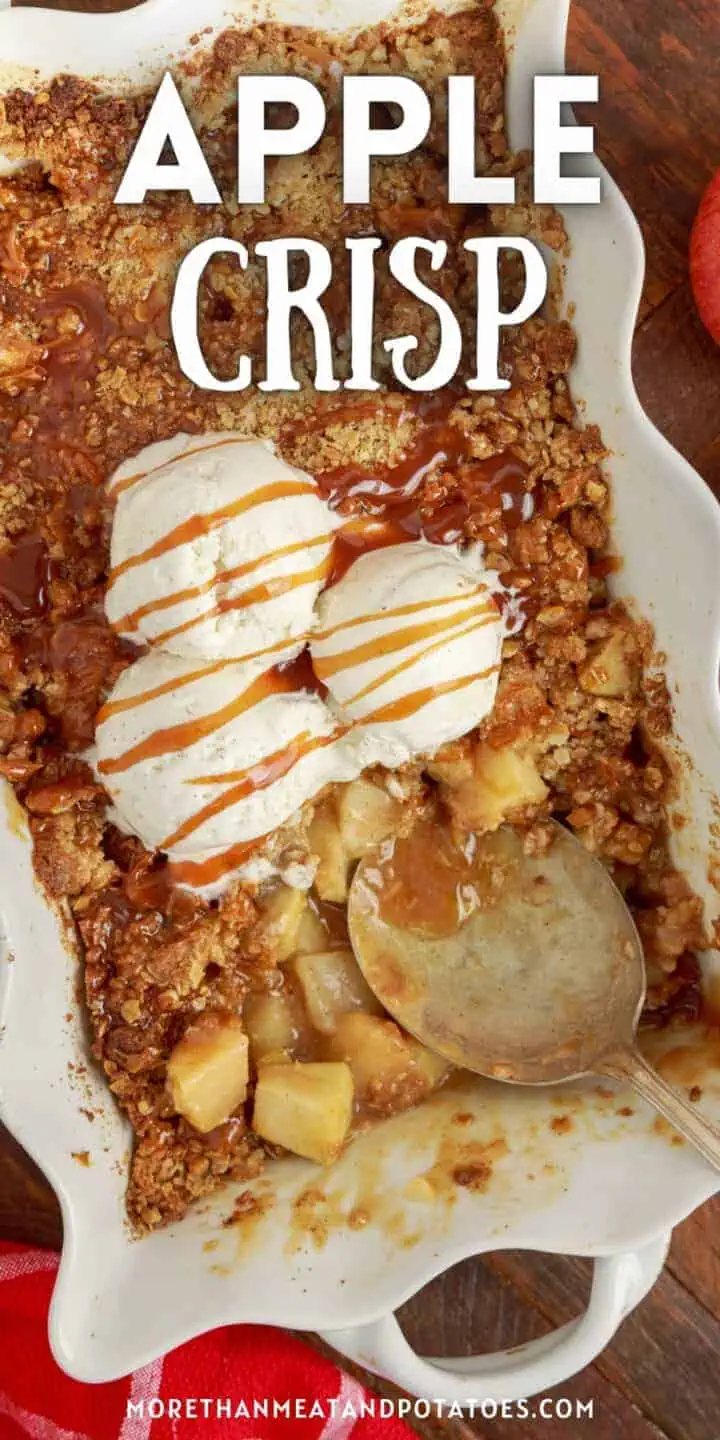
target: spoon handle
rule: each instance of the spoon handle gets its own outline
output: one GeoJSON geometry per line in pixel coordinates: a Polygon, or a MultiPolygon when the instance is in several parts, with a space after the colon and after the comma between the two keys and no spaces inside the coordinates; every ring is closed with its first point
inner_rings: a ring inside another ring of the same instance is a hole
{"type": "Polygon", "coordinates": [[[720,1169],[720,1130],[701,1115],[695,1106],[684,1099],[649,1065],[637,1049],[628,1045],[603,1057],[599,1070],[608,1077],[624,1080],[671,1123],[716,1169],[720,1169]]]}

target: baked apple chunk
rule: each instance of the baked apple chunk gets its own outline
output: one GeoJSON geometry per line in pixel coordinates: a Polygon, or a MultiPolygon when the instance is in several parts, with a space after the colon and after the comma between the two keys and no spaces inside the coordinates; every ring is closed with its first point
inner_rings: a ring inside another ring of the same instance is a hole
{"type": "Polygon", "coordinates": [[[351,1066],[341,1062],[263,1064],[259,1073],[255,1093],[253,1128],[264,1140],[323,1165],[336,1159],[349,1133],[353,1112],[354,1087],[351,1066]]]}
{"type": "Polygon", "coordinates": [[[620,698],[634,693],[637,681],[637,665],[636,648],[630,635],[625,630],[616,630],[604,641],[579,672],[579,682],[582,690],[588,694],[602,698],[620,698]]]}
{"type": "Polygon", "coordinates": [[[272,994],[259,993],[248,997],[245,1004],[243,1016],[248,1035],[251,1059],[257,1067],[266,1060],[281,1061],[291,1059],[300,1034],[298,1018],[292,996],[284,993],[272,994]]]}
{"type": "Polygon", "coordinates": [[[172,1051],[167,1066],[168,1086],[174,1108],[199,1132],[208,1133],[226,1120],[246,1100],[249,1074],[249,1053],[248,1038],[239,1020],[234,1016],[216,1017],[208,1016],[191,1026],[172,1051]]]}
{"type": "MultiPolygon", "coordinates": [[[[548,789],[540,775],[534,758],[528,751],[509,746],[496,748],[487,743],[479,743],[474,750],[470,773],[450,784],[442,784],[443,796],[458,827],[465,832],[475,831],[486,832],[495,830],[505,821],[543,803],[548,795],[548,789]]],[[[442,768],[435,773],[444,774],[442,768]]]]}
{"type": "Polygon", "coordinates": [[[334,950],[298,955],[293,962],[293,968],[299,983],[310,1022],[318,1033],[325,1036],[335,1034],[342,1016],[353,1011],[360,1011],[380,1013],[380,1007],[368,985],[351,951],[347,950],[334,950]]]}
{"type": "Polygon", "coordinates": [[[323,801],[317,808],[309,832],[310,847],[317,861],[315,885],[321,900],[337,903],[346,902],[352,865],[397,830],[402,814],[402,805],[380,785],[363,777],[339,788],[336,799],[323,801]]]}
{"type": "Polygon", "coordinates": [[[331,801],[326,801],[317,806],[309,831],[310,848],[316,862],[315,885],[319,899],[331,903],[343,903],[348,899],[350,859],[346,853],[335,807],[331,801]]]}
{"type": "Polygon", "coordinates": [[[297,947],[300,929],[307,910],[306,896],[302,891],[283,885],[270,893],[263,905],[264,929],[267,937],[272,946],[278,962],[282,963],[294,953],[297,947]]]}
{"type": "Polygon", "coordinates": [[[389,1019],[365,1013],[353,1013],[339,1018],[330,1051],[338,1058],[346,1061],[352,1073],[358,1103],[376,1114],[389,1114],[416,1104],[438,1086],[447,1074],[450,1067],[441,1057],[430,1051],[389,1019]]]}

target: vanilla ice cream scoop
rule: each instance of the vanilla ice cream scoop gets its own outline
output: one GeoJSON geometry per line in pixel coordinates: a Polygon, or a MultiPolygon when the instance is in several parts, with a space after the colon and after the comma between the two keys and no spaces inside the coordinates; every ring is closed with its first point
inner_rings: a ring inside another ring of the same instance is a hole
{"type": "Polygon", "coordinates": [[[95,764],[101,780],[115,804],[120,824],[138,835],[148,849],[167,852],[173,863],[173,880],[201,889],[214,886],[238,870],[263,839],[291,818],[300,807],[329,783],[354,779],[361,769],[335,718],[319,695],[298,687],[293,673],[230,660],[203,663],[153,650],[124,670],[97,719],[95,764]]]}
{"type": "Polygon", "coordinates": [[[496,695],[504,624],[491,588],[499,589],[498,577],[485,569],[479,548],[464,551],[417,541],[369,552],[357,560],[338,583],[323,592],[318,603],[319,625],[310,642],[314,670],[345,718],[356,723],[355,741],[365,765],[375,761],[394,767],[415,756],[430,753],[468,732],[490,712],[496,695]]]}
{"type": "Polygon", "coordinates": [[[334,521],[312,477],[284,463],[269,442],[247,440],[233,433],[200,436],[181,435],[150,446],[115,472],[108,489],[116,501],[111,544],[111,571],[105,609],[112,627],[122,635],[185,656],[264,656],[267,666],[300,647],[313,623],[315,602],[329,571],[334,521]]]}

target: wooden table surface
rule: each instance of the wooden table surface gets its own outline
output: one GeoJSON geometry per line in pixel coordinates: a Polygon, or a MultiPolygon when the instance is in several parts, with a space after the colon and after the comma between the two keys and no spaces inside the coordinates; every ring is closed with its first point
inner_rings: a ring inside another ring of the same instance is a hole
{"type": "MultiPolygon", "coordinates": [[[[634,366],[637,389],[650,416],[720,496],[720,351],[706,335],[694,312],[687,276],[687,238],[701,191],[720,161],[720,3],[710,0],[574,0],[567,68],[601,75],[601,103],[597,114],[584,117],[599,124],[599,153],[624,190],[643,228],[648,254],[647,280],[635,341],[634,366]]],[[[450,1440],[468,1440],[477,1435],[574,1439],[581,1432],[606,1440],[718,1440],[720,1430],[720,1197],[677,1228],[665,1274],[597,1362],[561,1388],[563,1395],[596,1402],[593,1421],[505,1420],[416,1424],[419,1434],[450,1440]]],[[[403,1327],[418,1351],[454,1355],[492,1350],[528,1340],[580,1313],[590,1286],[588,1262],[534,1254],[504,1253],[466,1262],[431,1284],[401,1312],[403,1327]]],[[[57,1246],[61,1237],[60,1217],[52,1191],[10,1137],[0,1137],[0,1236],[57,1246]]],[[[128,8],[119,0],[60,0],[60,8],[103,10],[128,8]]],[[[390,1395],[393,1388],[371,1379],[374,1389],[390,1395]]]]}

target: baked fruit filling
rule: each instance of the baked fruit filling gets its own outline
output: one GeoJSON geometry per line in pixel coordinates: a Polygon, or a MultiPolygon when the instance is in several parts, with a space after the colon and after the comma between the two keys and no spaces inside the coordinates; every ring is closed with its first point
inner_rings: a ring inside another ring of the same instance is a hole
{"type": "MultiPolygon", "coordinates": [[[[513,175],[528,195],[528,158],[509,153],[503,121],[504,48],[492,7],[480,6],[398,31],[382,25],[348,38],[273,25],[225,32],[210,54],[187,63],[198,130],[227,201],[197,208],[182,194],[154,196],[141,207],[114,207],[113,196],[151,97],[112,97],[72,77],[3,98],[0,149],[31,163],[0,183],[0,429],[0,770],[27,809],[38,877],[70,923],[81,953],[94,1054],[135,1132],[127,1211],[140,1232],[174,1219],[226,1178],[247,1179],[285,1150],[330,1164],[357,1126],[418,1104],[447,1079],[448,1066],[385,1016],[361,975],[348,940],[345,909],[354,866],[388,838],[430,834],[437,815],[450,816],[456,843],[511,822],[535,849],[548,844],[550,817],[563,821],[606,863],[632,908],[645,948],[649,979],[646,1023],[678,1022],[698,1014],[702,907],[671,863],[668,842],[672,773],[662,751],[672,717],[649,626],[612,597],[611,503],[601,434],[576,413],[568,378],[576,342],[570,323],[550,313],[504,335],[502,361],[511,388],[494,394],[448,393],[422,401],[390,388],[386,352],[377,344],[378,394],[320,397],[309,388],[312,343],[301,323],[294,333],[297,395],[198,391],[178,371],[167,320],[174,275],[184,253],[209,234],[252,242],[290,232],[321,238],[336,258],[328,303],[340,376],[347,365],[346,236],[373,232],[390,242],[411,232],[449,241],[441,278],[459,313],[472,284],[462,238],[514,229],[563,252],[562,220],[544,207],[450,207],[446,200],[441,116],[448,74],[478,75],[478,168],[513,175]],[[236,134],[226,99],[238,71],[306,74],[336,108],[341,71],[400,71],[423,81],[437,118],[422,154],[375,162],[371,205],[342,208],[338,132],[334,128],[310,155],[270,161],[267,204],[238,208],[232,199],[236,134]]],[[[234,375],[240,349],[262,358],[263,267],[217,256],[207,270],[199,311],[203,351],[219,377],[234,375]]],[[[418,333],[417,372],[431,364],[438,337],[424,310],[379,264],[378,333],[418,333]]],[[[448,906],[448,887],[436,882],[445,858],[425,849],[427,907],[448,906]]],[[[502,281],[510,300],[520,281],[510,257],[502,281]]]]}

